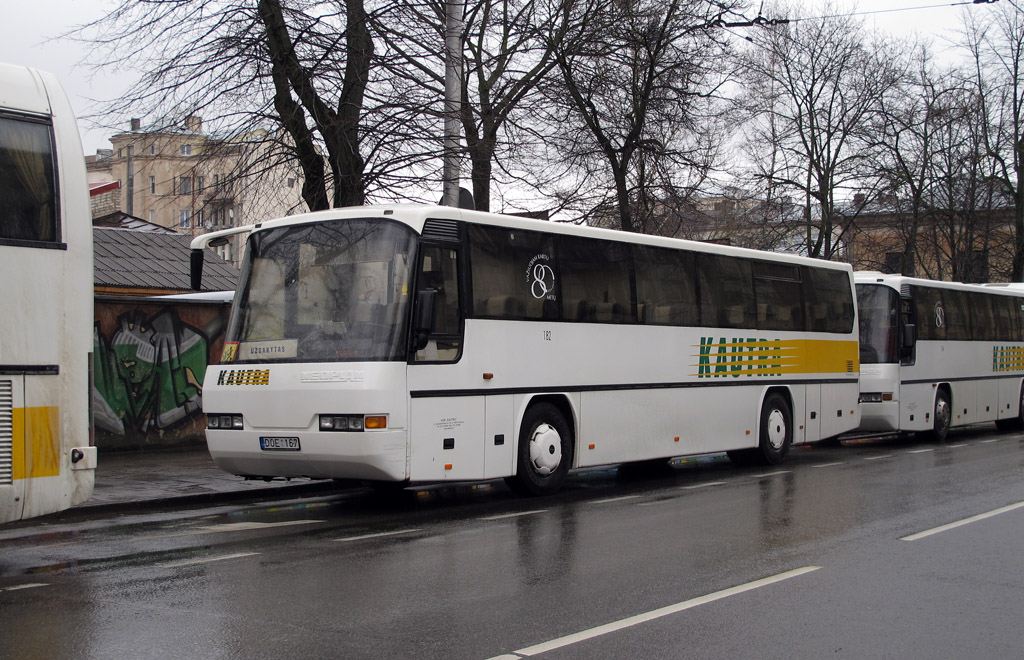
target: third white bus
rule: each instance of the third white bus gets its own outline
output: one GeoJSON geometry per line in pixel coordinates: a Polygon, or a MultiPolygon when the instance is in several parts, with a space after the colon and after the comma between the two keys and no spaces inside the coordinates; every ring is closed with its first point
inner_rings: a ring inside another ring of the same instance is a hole
{"type": "Polygon", "coordinates": [[[838,435],[859,426],[857,322],[850,266],[791,256],[443,207],[396,205],[340,209],[289,217],[202,236],[193,241],[194,253],[237,232],[250,230],[221,364],[208,367],[203,395],[209,451],[222,470],[250,477],[352,478],[392,482],[477,481],[505,477],[516,491],[541,495],[561,488],[568,469],[725,451],[738,461],[779,462],[793,445],[838,435]]]}

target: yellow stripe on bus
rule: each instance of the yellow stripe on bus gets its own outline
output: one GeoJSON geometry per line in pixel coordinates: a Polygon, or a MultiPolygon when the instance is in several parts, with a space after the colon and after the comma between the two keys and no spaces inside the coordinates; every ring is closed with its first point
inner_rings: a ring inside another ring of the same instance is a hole
{"type": "Polygon", "coordinates": [[[12,449],[13,466],[12,464],[13,479],[59,476],[60,472],[59,427],[59,407],[33,407],[12,409],[13,435],[14,439],[25,438],[24,444],[14,441],[12,449]]]}
{"type": "Polygon", "coordinates": [[[858,373],[859,369],[859,357],[858,342],[852,341],[809,339],[803,340],[748,340],[707,337],[702,339],[696,357],[698,361],[696,374],[691,374],[699,378],[706,378],[770,376],[790,374],[858,373]]]}

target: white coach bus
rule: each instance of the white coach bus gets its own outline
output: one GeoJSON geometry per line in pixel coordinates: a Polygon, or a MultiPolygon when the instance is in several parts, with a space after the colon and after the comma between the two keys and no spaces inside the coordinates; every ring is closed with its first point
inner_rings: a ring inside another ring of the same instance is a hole
{"type": "Polygon", "coordinates": [[[382,206],[323,211],[200,236],[192,242],[193,255],[235,233],[250,230],[221,364],[207,368],[203,395],[209,451],[222,470],[250,477],[354,478],[396,482],[474,481],[505,477],[519,493],[542,494],[558,490],[570,468],[727,451],[738,461],[780,462],[793,445],[837,435],[859,426],[857,326],[850,266],[797,257],[442,207],[382,206]]]}
{"type": "Polygon", "coordinates": [[[0,283],[0,456],[0,523],[59,511],[88,499],[93,487],[97,453],[90,440],[89,371],[93,337],[93,295],[92,226],[83,153],[73,111],[56,79],[49,74],[25,67],[0,64],[0,283]]]}
{"type": "Polygon", "coordinates": [[[855,276],[859,312],[862,391],[862,431],[921,432],[937,440],[944,440],[951,427],[994,421],[1001,429],[1024,428],[1024,290],[934,281],[859,271],[855,276]]]}

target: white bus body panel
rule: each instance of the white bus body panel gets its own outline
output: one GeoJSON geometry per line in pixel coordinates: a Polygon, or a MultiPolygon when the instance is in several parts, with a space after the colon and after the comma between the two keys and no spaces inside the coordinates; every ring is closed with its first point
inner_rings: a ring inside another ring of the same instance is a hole
{"type": "Polygon", "coordinates": [[[207,429],[207,444],[215,463],[224,471],[247,476],[261,476],[403,480],[408,476],[408,403],[405,394],[405,363],[375,362],[371,363],[220,365],[208,366],[203,394],[204,411],[208,414],[238,414],[244,411],[244,430],[207,429]],[[322,415],[387,415],[388,429],[357,432],[320,432],[318,416],[322,415]],[[265,451],[260,449],[260,437],[299,437],[301,451],[265,451]],[[266,383],[243,372],[267,372],[266,383]]]}
{"type": "Polygon", "coordinates": [[[15,393],[12,433],[21,458],[15,457],[13,484],[0,486],[0,522],[52,513],[86,501],[92,494],[96,463],[96,448],[90,446],[89,391],[89,362],[92,350],[93,296],[92,225],[84,158],[74,112],[56,78],[49,73],[0,63],[0,110],[43,118],[52,122],[55,152],[60,240],[64,247],[28,247],[15,244],[0,244],[0,278],[4,283],[0,304],[7,312],[0,315],[0,365],[14,365],[13,374],[0,374],[0,380],[10,380],[15,393]],[[57,369],[41,374],[33,373],[32,367],[53,365],[57,369]],[[72,464],[73,451],[83,458],[72,464]],[[24,365],[26,373],[16,373],[24,365]]]}

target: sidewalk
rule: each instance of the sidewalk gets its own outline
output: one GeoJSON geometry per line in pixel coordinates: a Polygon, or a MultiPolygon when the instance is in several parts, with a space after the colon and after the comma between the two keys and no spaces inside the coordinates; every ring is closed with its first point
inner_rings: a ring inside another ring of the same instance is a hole
{"type": "Polygon", "coordinates": [[[93,497],[76,508],[119,506],[145,503],[149,505],[165,502],[170,503],[184,500],[209,501],[258,497],[284,490],[296,494],[322,492],[327,493],[337,488],[332,481],[296,479],[290,481],[278,480],[270,482],[244,479],[218,469],[204,446],[191,449],[99,453],[93,497]]]}

